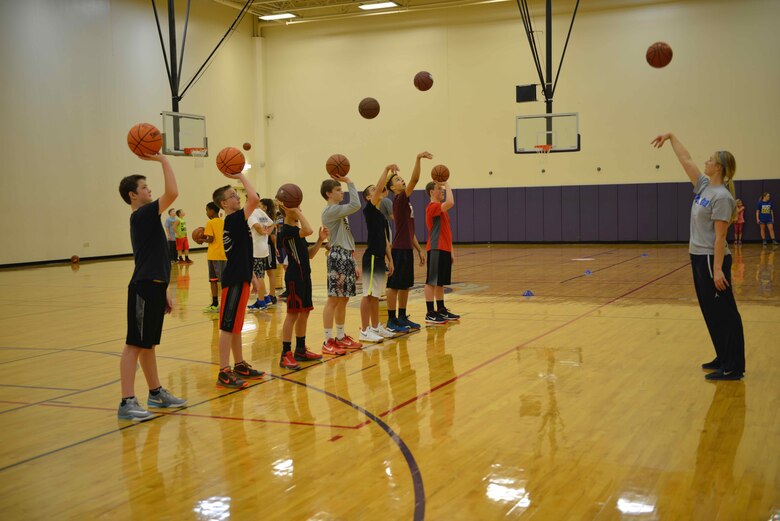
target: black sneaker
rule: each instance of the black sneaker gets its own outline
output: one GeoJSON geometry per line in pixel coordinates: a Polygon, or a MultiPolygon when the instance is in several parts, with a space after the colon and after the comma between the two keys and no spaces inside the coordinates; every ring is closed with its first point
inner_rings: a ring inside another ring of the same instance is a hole
{"type": "Polygon", "coordinates": [[[701,368],[705,370],[720,370],[721,366],[719,361],[717,357],[715,359],[710,362],[701,364],[701,368]]]}
{"type": "Polygon", "coordinates": [[[236,364],[235,364],[233,369],[239,378],[250,379],[259,379],[263,377],[265,373],[263,371],[259,371],[252,368],[252,366],[245,361],[242,361],[236,364]]]}
{"type": "Polygon", "coordinates": [[[285,299],[287,298],[289,294],[288,290],[285,290],[284,292],[279,295],[279,298],[284,300],[285,299]]]}
{"type": "Polygon", "coordinates": [[[440,314],[436,312],[428,312],[425,317],[425,322],[428,324],[445,324],[448,320],[440,314]]]}
{"type": "Polygon", "coordinates": [[[453,313],[448,309],[444,307],[444,310],[438,312],[442,317],[448,321],[457,321],[461,318],[460,315],[453,313]]]}
{"type": "Polygon", "coordinates": [[[735,370],[729,371],[720,370],[715,372],[705,375],[706,380],[725,381],[730,381],[741,380],[744,376],[744,374],[735,370]]]}

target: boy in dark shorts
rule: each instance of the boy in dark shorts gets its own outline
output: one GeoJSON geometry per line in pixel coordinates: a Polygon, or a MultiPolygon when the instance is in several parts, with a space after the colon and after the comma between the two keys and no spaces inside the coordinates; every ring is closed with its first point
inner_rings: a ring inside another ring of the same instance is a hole
{"type": "MultiPolygon", "coordinates": [[[[287,295],[287,312],[282,332],[283,343],[280,364],[282,368],[297,370],[301,368],[299,361],[313,361],[321,359],[322,355],[310,351],[306,346],[305,340],[308,315],[313,308],[310,260],[316,255],[328,234],[326,229],[320,228],[317,242],[310,247],[305,238],[313,233],[313,229],[299,208],[288,208],[284,207],[284,223],[278,235],[278,240],[286,252],[288,259],[288,266],[285,272],[285,279],[287,295]],[[294,330],[296,338],[296,346],[294,354],[292,350],[292,335],[294,330]]],[[[343,355],[346,351],[335,346],[323,346],[323,353],[333,355],[343,355]]]]}
{"type": "Polygon", "coordinates": [[[223,239],[227,260],[222,276],[222,294],[220,310],[219,363],[220,369],[216,384],[225,388],[244,388],[249,384],[243,379],[260,379],[265,373],[254,369],[243,359],[241,335],[249,293],[249,286],[252,279],[252,243],[250,231],[247,221],[259,202],[259,198],[248,180],[243,174],[222,174],[229,178],[239,180],[247,192],[246,204],[242,210],[239,197],[234,188],[228,185],[219,188],[213,192],[213,201],[226,212],[223,239]],[[234,359],[234,365],[231,371],[229,361],[231,351],[234,359]]]}
{"type": "Polygon", "coordinates": [[[130,231],[135,267],[128,289],[126,342],[120,360],[120,374],[122,397],[117,414],[120,419],[143,420],[154,416],[139,404],[134,392],[135,369],[139,361],[150,390],[147,402],[148,407],[182,407],[187,401],[176,397],[161,386],[157,369],[155,349],[160,342],[164,315],[171,312],[173,304],[167,290],[170,277],[170,263],[167,239],[159,217],[177,198],[178,191],[174,173],[166,157],[159,153],[152,156],[143,156],[143,160],[160,162],[164,178],[164,194],[155,201],[143,175],[133,175],[123,178],[119,186],[119,193],[123,200],[131,206],[130,231]]]}
{"type": "Polygon", "coordinates": [[[208,271],[212,300],[211,304],[202,310],[205,312],[210,313],[217,313],[219,309],[218,294],[219,296],[219,283],[221,279],[227,259],[224,248],[223,239],[224,222],[219,216],[219,207],[212,201],[207,204],[206,209],[206,213],[209,220],[206,225],[202,240],[208,244],[207,257],[208,271]]]}
{"type": "MultiPolygon", "coordinates": [[[[432,155],[427,152],[421,152],[417,156],[414,168],[408,184],[396,172],[390,175],[386,184],[387,188],[394,193],[393,208],[393,218],[395,225],[395,234],[392,244],[392,253],[394,270],[387,283],[387,294],[388,318],[387,329],[392,332],[401,333],[420,328],[420,325],[409,320],[406,310],[409,289],[414,285],[414,261],[412,251],[415,240],[413,222],[411,218],[411,205],[409,199],[419,179],[420,173],[420,162],[421,158],[432,159],[432,155]],[[396,315],[396,304],[399,310],[396,315]]],[[[421,265],[425,263],[425,258],[419,249],[418,253],[421,265]]]]}
{"type": "Polygon", "coordinates": [[[381,203],[385,198],[387,192],[386,183],[388,175],[398,172],[398,165],[392,164],[386,167],[375,185],[369,185],[362,194],[367,203],[363,211],[366,222],[367,232],[367,245],[362,260],[362,274],[363,278],[361,308],[361,341],[380,342],[385,338],[392,338],[395,334],[385,328],[379,321],[379,300],[386,288],[387,276],[393,272],[393,263],[390,242],[386,233],[387,227],[387,221],[381,210],[381,203]]]}
{"type": "Polygon", "coordinates": [[[429,182],[426,186],[426,193],[431,201],[426,208],[426,226],[428,231],[427,254],[427,273],[426,284],[424,289],[426,301],[427,311],[425,319],[427,324],[443,324],[449,321],[458,321],[460,316],[449,311],[444,304],[444,286],[451,284],[451,272],[453,261],[452,235],[448,210],[454,207],[455,202],[453,192],[448,183],[429,182]],[[434,297],[437,307],[434,311],[434,297]]]}

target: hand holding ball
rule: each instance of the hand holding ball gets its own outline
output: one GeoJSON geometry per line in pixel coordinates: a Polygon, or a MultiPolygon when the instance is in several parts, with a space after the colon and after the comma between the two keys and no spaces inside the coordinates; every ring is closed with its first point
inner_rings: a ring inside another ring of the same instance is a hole
{"type": "Polygon", "coordinates": [[[198,244],[203,244],[204,240],[204,235],[205,229],[202,227],[198,227],[193,230],[192,235],[192,239],[198,244]]]}
{"type": "Polygon", "coordinates": [[[335,154],[330,156],[326,162],[326,170],[329,176],[335,179],[341,178],[346,176],[350,169],[350,162],[343,154],[335,154]]]}
{"type": "Polygon", "coordinates": [[[287,208],[298,208],[302,202],[303,196],[301,189],[297,185],[290,183],[281,186],[278,190],[275,198],[282,203],[287,208]]]}
{"type": "Polygon", "coordinates": [[[224,174],[230,175],[234,175],[242,172],[245,165],[245,158],[242,152],[236,148],[232,147],[226,147],[221,150],[217,156],[216,161],[217,168],[224,174]]]}
{"type": "Polygon", "coordinates": [[[127,142],[128,146],[133,153],[139,156],[154,155],[158,153],[162,146],[162,136],[158,129],[153,125],[148,123],[138,123],[131,128],[127,135],[127,142]]]}

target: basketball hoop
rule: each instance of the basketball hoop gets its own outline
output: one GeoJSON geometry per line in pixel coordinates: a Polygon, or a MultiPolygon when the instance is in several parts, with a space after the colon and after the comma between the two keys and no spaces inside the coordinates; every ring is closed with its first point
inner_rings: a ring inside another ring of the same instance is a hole
{"type": "Polygon", "coordinates": [[[535,148],[537,153],[545,155],[549,153],[552,148],[553,145],[549,144],[543,144],[539,145],[535,145],[534,148],[535,148]]]}
{"type": "Polygon", "coordinates": [[[194,166],[197,168],[203,168],[203,158],[208,156],[208,149],[205,147],[186,147],[183,149],[185,157],[186,156],[195,158],[194,166]]]}

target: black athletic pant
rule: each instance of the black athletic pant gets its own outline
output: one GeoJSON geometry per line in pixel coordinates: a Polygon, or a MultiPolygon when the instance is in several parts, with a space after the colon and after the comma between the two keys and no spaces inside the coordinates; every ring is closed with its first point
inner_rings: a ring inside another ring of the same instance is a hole
{"type": "MultiPolygon", "coordinates": [[[[731,286],[727,287],[725,291],[717,291],[713,279],[714,255],[698,255],[690,254],[695,288],[701,310],[722,369],[727,372],[736,371],[743,374],[745,370],[745,359],[743,327],[731,286]]],[[[731,255],[724,255],[722,270],[727,281],[731,284],[731,271],[732,259],[731,255]]]]}

